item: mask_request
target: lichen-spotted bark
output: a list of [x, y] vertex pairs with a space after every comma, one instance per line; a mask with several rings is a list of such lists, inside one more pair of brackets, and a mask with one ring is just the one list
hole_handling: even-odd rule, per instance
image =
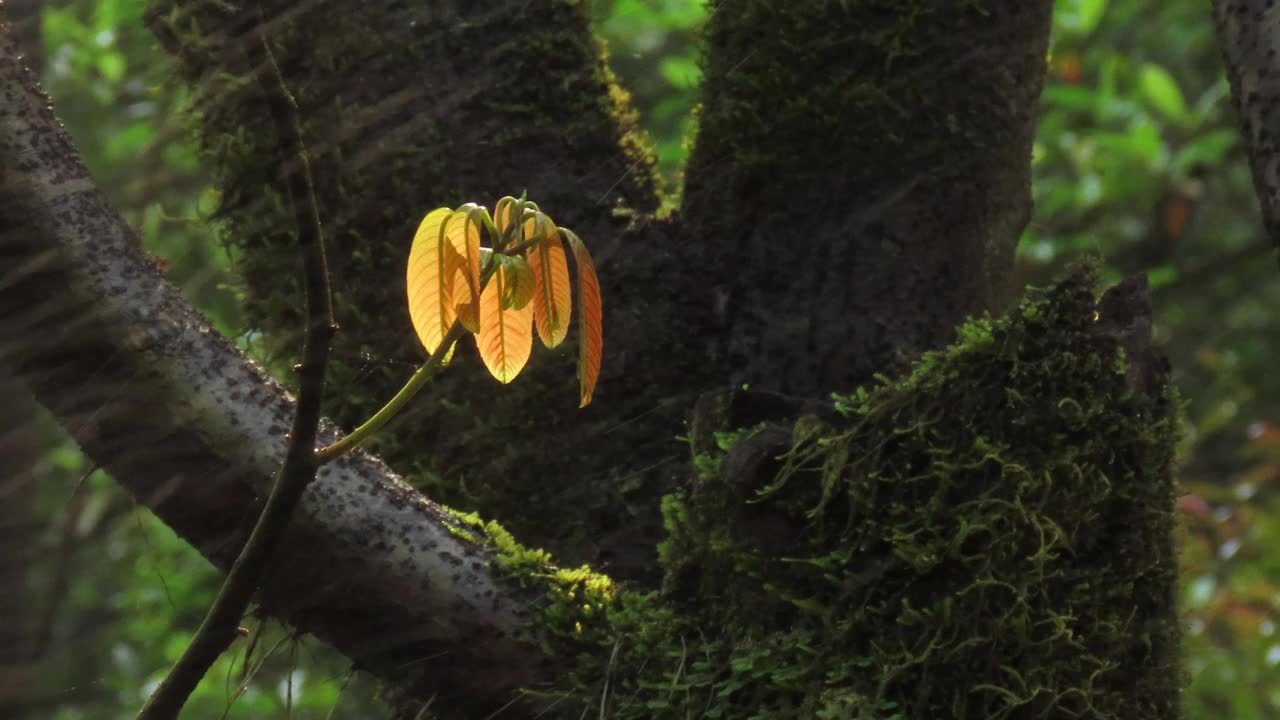
[[[225, 569], [231, 565], [282, 462], [292, 402], [283, 389], [209, 326], [145, 257], [137, 238], [96, 189], [4, 28], [0, 25], [0, 362], [54, 415], [85, 453], [211, 562]], [[514, 637], [523, 627], [529, 599], [501, 593], [490, 554], [459, 536], [453, 516], [413, 491], [381, 463], [366, 456], [347, 456], [323, 467], [305, 495], [258, 594], [261, 608], [335, 646], [362, 668], [395, 685], [420, 688], [428, 682], [443, 704], [461, 703], [487, 714], [505, 703], [521, 687], [540, 685], [542, 655]], [[331, 426], [324, 428], [325, 441], [335, 439]]]
[[1277, 139], [1277, 128], [1280, 121], [1280, 35], [1275, 29], [1280, 20], [1280, 7], [1268, 0], [1213, 0], [1213, 14], [1235, 105], [1248, 149], [1255, 190], [1261, 206], [1265, 228], [1273, 245], [1280, 249], [1280, 143]]
[[[672, 351], [684, 329], [678, 262], [624, 240], [654, 233], [649, 213], [657, 207], [651, 156], [635, 132], [624, 94], [612, 81], [580, 2], [403, 3], [267, 2], [265, 26], [289, 86], [298, 100], [328, 239], [339, 333], [334, 343], [327, 414], [350, 428], [387, 401], [422, 358], [404, 308], [404, 265], [414, 227], [426, 210], [473, 201], [487, 204], [523, 189], [560, 222], [586, 239], [600, 264], [605, 297], [606, 361], [596, 404], [584, 413], [577, 410], [572, 338], [559, 352], [538, 351], [518, 384], [502, 388], [487, 377], [468, 340], [428, 393], [372, 445], [435, 498], [503, 519], [525, 540], [574, 560], [599, 560], [611, 528], [636, 528], [642, 506], [652, 540], [659, 534], [654, 491], [629, 506], [625, 496], [643, 484], [633, 470], [682, 455], [675, 439], [684, 406], [662, 402], [702, 375], [645, 359], [693, 356], [697, 343]], [[258, 14], [252, 9], [226, 15], [224, 4], [192, 0], [153, 6], [150, 23], [199, 93], [197, 118], [204, 148], [218, 169], [223, 235], [238, 248], [249, 318], [268, 351], [287, 365], [300, 347], [301, 298], [280, 169], [293, 171], [244, 75], [243, 43], [258, 41]], [[652, 569], [652, 546], [629, 560], [616, 561]], [[644, 457], [644, 464], [614, 469], [625, 456]], [[629, 360], [638, 377], [618, 383]], [[656, 302], [637, 302], [641, 290], [654, 290]]]
[[726, 312], [720, 354], [735, 380], [811, 396], [860, 383], [925, 349], [941, 347], [966, 314], [1002, 301], [1014, 245], [1030, 214], [1029, 162], [1036, 102], [1043, 83], [1051, 1], [930, 3], [919, 0], [859, 0], [799, 3], [765, 0], [713, 3], [708, 29], [701, 127], [688, 168], [684, 214], [704, 262], [736, 268], [715, 286]]

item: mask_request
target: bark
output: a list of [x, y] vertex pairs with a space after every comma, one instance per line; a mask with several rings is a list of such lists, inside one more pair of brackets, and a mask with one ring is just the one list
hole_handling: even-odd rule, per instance
[[45, 53], [41, 35], [41, 11], [45, 0], [7, 0], [0, 8], [0, 20], [10, 23], [15, 40], [24, 53], [23, 62], [38, 75], [43, 72]]
[[[263, 600], [271, 611], [333, 643], [361, 665], [450, 716], [491, 716], [519, 686], [542, 690], [557, 716], [603, 715], [635, 720], [664, 716], [881, 716], [1032, 716], [1172, 717], [1177, 711], [1170, 463], [1172, 428], [1161, 369], [1147, 362], [1150, 306], [1137, 282], [1095, 305], [1092, 277], [1085, 273], [1000, 320], [969, 325], [960, 344], [874, 392], [844, 401], [855, 430], [810, 417], [790, 425], [788, 473], [778, 474], [776, 451], [786, 450], [786, 417], [819, 408], [778, 392], [741, 393], [691, 433], [701, 473], [665, 505], [673, 534], [663, 550], [664, 594], [626, 593], [588, 570], [556, 571], [539, 551], [519, 550], [499, 530], [449, 514], [407, 488], [367, 455], [337, 462], [312, 485]], [[131, 237], [92, 189], [47, 107], [2, 45], [0, 54], [0, 319], [1, 355], [90, 452], [212, 560], [227, 565], [283, 451], [289, 398], [203, 323], [143, 260]], [[683, 263], [709, 251], [652, 222], [617, 246], [608, 262], [635, 292], [688, 291], [665, 305], [614, 306], [614, 318], [634, 334], [612, 338], [634, 371], [616, 405], [635, 407], [683, 384], [663, 413], [677, 415], [705, 388], [722, 386], [728, 370], [709, 362], [728, 329], [713, 306], [695, 312], [717, 282], [736, 283], [731, 267]], [[485, 433], [461, 439], [478, 455], [497, 448], [558, 500], [599, 481], [593, 470], [648, 480], [640, 453], [674, 429], [649, 416], [586, 415], [575, 428], [543, 424], [529, 397], [482, 403], [475, 394], [476, 425], [446, 425], [438, 436], [484, 427]], [[340, 174], [327, 179], [347, 193], [320, 199], [335, 214], [325, 225], [346, 236], [352, 264], [383, 257], [388, 245], [360, 247], [356, 187]], [[341, 117], [324, 99], [343, 87], [303, 73], [294, 79], [310, 118]], [[223, 38], [189, 36], [174, 49], [212, 59], [237, 58], [224, 43], [256, 40], [246, 25]], [[261, 218], [242, 214], [235, 203], [272, 190], [260, 179], [229, 190], [228, 222], [268, 226], [279, 217], [264, 201]], [[315, 72], [288, 22], [278, 19], [271, 32], [289, 73]], [[717, 434], [779, 418], [759, 439], [717, 458]], [[248, 238], [285, 278], [284, 224], [267, 236]], [[224, 181], [251, 170], [252, 152], [237, 146], [224, 156]], [[244, 135], [263, 166], [275, 148], [265, 129], [245, 127]], [[649, 312], [689, 308], [674, 324], [710, 333], [684, 337]], [[1132, 374], [1115, 362], [1121, 346], [1144, 361]], [[228, 100], [205, 109], [253, 123]], [[327, 16], [316, 32], [361, 30]], [[502, 714], [540, 716], [539, 708], [519, 704]], [[681, 449], [669, 475], [686, 475]], [[558, 516], [586, 514], [593, 506], [570, 506]], [[229, 140], [208, 126], [210, 147]], [[581, 17], [549, 12], [525, 20]], [[165, 28], [193, 27], [170, 15]], [[534, 515], [531, 529], [557, 520]], [[617, 492], [603, 506], [632, 499]]]
[[1265, 230], [1275, 249], [1280, 247], [1280, 116], [1280, 6], [1261, 0], [1213, 0], [1213, 14], [1236, 109], [1248, 152], [1255, 190], [1261, 206]]
[[40, 554], [39, 546], [44, 524], [36, 512], [36, 468], [46, 448], [38, 421], [39, 407], [23, 385], [10, 376], [0, 374], [0, 407], [4, 408], [6, 428], [0, 435], [0, 616], [6, 619], [0, 629], [0, 716], [17, 720], [27, 717], [37, 675], [40, 630], [30, 571]]
[[809, 396], [856, 386], [950, 340], [954, 328], [969, 314], [1004, 302], [1015, 244], [1030, 215], [1030, 156], [1036, 105], [1044, 77], [1051, 2], [1014, 3], [846, 2], [836, 3], [714, 2], [707, 34], [706, 77], [698, 140], [689, 163], [684, 214], [704, 267], [724, 268], [713, 281], [724, 311], [716, 354], [731, 381]]
[[[48, 445], [40, 424], [41, 409], [21, 382], [0, 370], [0, 407], [4, 408], [6, 429], [0, 432], [0, 617], [7, 618], [0, 632], [0, 716], [17, 720], [30, 716], [38, 664], [46, 644], [44, 623], [36, 609], [47, 616], [47, 605], [57, 603], [57, 598], [44, 598], [45, 609], [35, 599], [31, 571], [40, 555], [40, 543], [46, 520], [36, 513], [36, 468]], [[25, 54], [23, 61], [34, 73], [41, 73], [44, 61], [43, 45], [40, 35], [41, 0], [18, 0], [0, 6], [0, 22], [11, 21], [16, 41]]]
[[[293, 399], [211, 328], [145, 258], [133, 234], [103, 202], [53, 115], [47, 98], [36, 90], [9, 38], [0, 36], [0, 268], [0, 358], [56, 416], [88, 454], [210, 560], [225, 569], [234, 558], [283, 455]], [[326, 466], [308, 490], [259, 598], [271, 612], [337, 647], [361, 667], [405, 688], [429, 676], [446, 706], [458, 698], [497, 708], [518, 688], [542, 682], [542, 655], [515, 637], [527, 629], [527, 598], [500, 587], [489, 553], [458, 532], [458, 520], [415, 493], [378, 461], [359, 453]], [[323, 441], [336, 439], [330, 426]]]
[[[674, 439], [688, 404], [718, 373], [705, 363], [702, 343], [672, 338], [697, 338], [704, 313], [685, 292], [692, 283], [673, 236], [654, 231], [652, 159], [635, 133], [623, 92], [613, 84], [580, 2], [524, 3], [267, 2], [268, 32], [304, 119], [303, 133], [313, 155], [323, 221], [330, 238], [338, 333], [328, 382], [336, 388], [325, 411], [348, 430], [389, 400], [421, 359], [404, 307], [403, 267], [415, 225], [431, 208], [471, 201], [487, 204], [525, 189], [555, 220], [588, 240], [605, 282], [606, 361], [599, 396], [587, 412], [577, 410], [572, 342], [556, 353], [539, 352], [514, 388], [499, 387], [488, 377], [466, 342], [453, 366], [374, 448], [433, 497], [501, 520], [520, 536], [570, 562], [597, 561], [624, 575], [656, 580], [652, 547], [662, 535], [656, 497], [673, 482], [688, 451]], [[249, 316], [283, 366], [296, 360], [299, 296], [277, 199], [283, 191], [263, 169], [283, 160], [257, 101], [242, 89], [238, 47], [254, 35], [256, 14], [223, 13], [219, 4], [189, 0], [155, 5], [149, 22], [199, 93], [201, 142], [217, 171], [226, 236], [243, 250]], [[631, 467], [614, 467], [621, 456], [640, 461]], [[555, 445], [563, 454], [528, 452]]]
[[[334, 284], [340, 326], [330, 383], [343, 388], [326, 410], [348, 428], [374, 412], [404, 380], [408, 367], [370, 367], [361, 357], [420, 360], [404, 311], [402, 268], [415, 224], [430, 207], [492, 200], [525, 187], [549, 214], [585, 239], [598, 261], [605, 305], [605, 363], [595, 401], [585, 412], [576, 409], [570, 368], [573, 350], [536, 353], [530, 368], [512, 387], [496, 387], [466, 347], [425, 400], [376, 449], [430, 495], [502, 521], [520, 536], [570, 562], [591, 562], [626, 580], [657, 582], [654, 546], [663, 535], [658, 499], [682, 483], [688, 448], [679, 438], [688, 410], [703, 393], [742, 384], [789, 395], [822, 398], [949, 340], [955, 322], [997, 299], [1017, 236], [1026, 218], [1032, 114], [1043, 77], [1050, 2], [973, 4], [951, 10], [890, 9], [880, 2], [726, 5], [714, 7], [707, 49], [707, 96], [684, 209], [671, 218], [655, 218], [649, 160], [639, 152], [625, 103], [592, 39], [582, 3], [421, 4], [408, 7], [388, 0], [357, 6], [342, 2], [277, 3], [269, 29], [300, 103], [317, 164], [324, 221], [336, 239]], [[244, 249], [250, 319], [287, 363], [296, 355], [297, 301], [292, 257], [278, 249], [286, 217], [273, 199], [282, 193], [263, 173], [276, 147], [255, 103], [241, 91], [232, 48], [250, 35], [251, 19], [187, 0], [158, 6], [151, 23], [201, 94], [200, 136], [218, 171], [227, 237]]]

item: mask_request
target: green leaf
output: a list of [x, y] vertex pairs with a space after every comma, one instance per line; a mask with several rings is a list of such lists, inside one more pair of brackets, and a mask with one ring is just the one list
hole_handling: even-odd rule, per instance
[[1188, 113], [1184, 96], [1176, 80], [1163, 68], [1155, 64], [1147, 63], [1142, 66], [1139, 73], [1139, 88], [1142, 95], [1151, 106], [1170, 119], [1181, 121], [1187, 118]]
[[1107, 5], [1107, 0], [1076, 0], [1077, 29], [1082, 34], [1088, 35], [1097, 27], [1105, 12]]
[[1099, 24], [1107, 7], [1107, 0], [1063, 0], [1055, 4], [1054, 21], [1055, 29], [1066, 30], [1079, 35], [1087, 35], [1093, 32]]
[[1175, 173], [1185, 175], [1197, 166], [1206, 167], [1215, 167], [1222, 163], [1228, 152], [1237, 146], [1239, 135], [1235, 129], [1219, 128], [1205, 133], [1178, 150], [1172, 164]]
[[1046, 86], [1042, 93], [1042, 101], [1047, 105], [1057, 108], [1075, 110], [1093, 113], [1097, 108], [1099, 100], [1098, 94], [1091, 88], [1077, 85], [1063, 85], [1055, 84]]
[[1170, 284], [1176, 281], [1177, 277], [1177, 270], [1169, 264], [1148, 270], [1148, 279], [1149, 287], [1153, 290]]
[[701, 70], [696, 61], [691, 57], [683, 57], [669, 56], [662, 59], [660, 69], [663, 76], [671, 86], [681, 89], [689, 89], [698, 87], [702, 77]]
[[497, 258], [499, 262], [506, 270], [506, 276], [507, 280], [504, 284], [500, 305], [501, 309], [513, 309], [518, 310], [524, 308], [533, 298], [535, 290], [535, 277], [525, 257], [503, 255], [499, 254]]
[[123, 54], [115, 51], [105, 51], [97, 59], [97, 69], [104, 79], [113, 84], [121, 81], [125, 75], [126, 65], [126, 61]]

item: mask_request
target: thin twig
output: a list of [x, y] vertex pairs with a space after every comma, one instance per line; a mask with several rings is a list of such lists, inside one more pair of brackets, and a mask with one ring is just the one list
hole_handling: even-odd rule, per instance
[[[317, 468], [314, 451], [330, 341], [335, 328], [332, 317], [328, 275], [321, 226], [307, 152], [303, 143], [296, 102], [290, 93], [265, 35], [261, 39], [262, 62], [251, 62], [283, 144], [297, 152], [299, 167], [285, 178], [297, 225], [299, 249], [303, 255], [306, 281], [307, 330], [301, 367], [299, 395], [284, 462], [254, 529], [232, 567], [217, 597], [189, 646], [139, 714], [139, 720], [169, 720], [177, 717], [188, 697], [216, 659], [236, 638], [239, 621], [248, 605], [307, 485], [315, 478]], [[265, 24], [265, 15], [259, 6], [260, 24]]]
[[60, 533], [60, 538], [54, 557], [54, 568], [44, 597], [43, 610], [37, 622], [29, 657], [34, 660], [41, 658], [51, 645], [55, 626], [69, 587], [73, 557], [79, 544], [77, 532], [86, 502], [86, 491], [89, 479], [99, 468], [95, 465], [80, 478], [67, 502]]

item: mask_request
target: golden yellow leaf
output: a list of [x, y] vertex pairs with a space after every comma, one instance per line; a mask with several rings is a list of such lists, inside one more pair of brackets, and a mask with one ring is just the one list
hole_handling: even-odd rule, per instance
[[408, 308], [413, 326], [426, 351], [432, 354], [438, 348], [455, 319], [452, 285], [453, 275], [446, 266], [448, 241], [443, 228], [453, 211], [447, 208], [438, 208], [425, 215], [415, 234], [409, 256], [406, 279]]
[[546, 347], [551, 348], [561, 343], [567, 335], [571, 318], [572, 299], [567, 260], [563, 246], [558, 237], [540, 243], [529, 250], [528, 261], [535, 279], [534, 306], [534, 317], [537, 334]]
[[473, 294], [465, 272], [462, 267], [456, 267], [454, 271], [453, 290], [453, 302], [457, 320], [468, 332], [475, 333], [479, 332], [479, 296]]
[[[451, 279], [453, 290], [453, 305], [459, 320], [468, 331], [474, 333], [478, 331], [478, 320], [474, 309], [478, 306], [480, 275], [480, 236], [482, 223], [477, 214], [485, 210], [469, 202], [454, 211], [447, 222], [445, 231], [448, 239], [446, 269]], [[471, 310], [464, 315], [461, 310], [461, 306], [470, 306]]]
[[502, 383], [509, 383], [516, 377], [528, 361], [532, 348], [532, 333], [533, 303], [528, 303], [519, 308], [501, 308], [501, 299], [507, 292], [507, 286], [514, 281], [515, 272], [508, 263], [502, 262], [482, 290], [479, 308], [479, 331], [476, 336], [477, 347], [484, 363], [492, 375]]

